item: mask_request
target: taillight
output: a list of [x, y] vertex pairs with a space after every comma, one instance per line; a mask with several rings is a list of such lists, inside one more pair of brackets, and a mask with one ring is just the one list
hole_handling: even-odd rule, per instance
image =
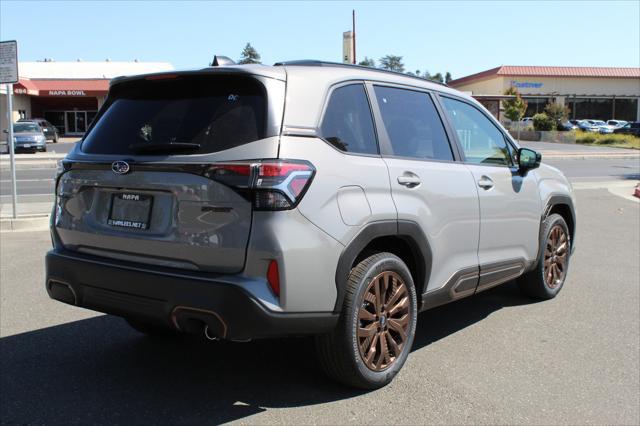
[[248, 190], [254, 209], [259, 210], [287, 210], [296, 206], [309, 186], [315, 173], [313, 165], [305, 161], [268, 160], [260, 162], [250, 162], [216, 163], [205, 170], [204, 175], [231, 187], [242, 190]]
[[278, 265], [275, 260], [271, 260], [268, 267], [267, 274], [267, 280], [272, 290], [276, 296], [280, 297], [280, 289], [279, 274]]

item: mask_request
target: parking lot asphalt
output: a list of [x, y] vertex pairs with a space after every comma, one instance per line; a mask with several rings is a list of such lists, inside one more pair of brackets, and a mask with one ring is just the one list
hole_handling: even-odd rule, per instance
[[44, 289], [43, 255], [51, 247], [48, 232], [14, 232], [0, 236], [0, 418], [3, 423], [214, 423], [233, 422], [249, 424], [463, 424], [640, 424], [640, 205], [599, 189], [577, 189], [578, 228], [577, 247], [564, 289], [555, 300], [537, 303], [522, 297], [513, 282], [466, 299], [420, 314], [414, 348], [403, 370], [390, 386], [370, 393], [339, 387], [323, 376], [316, 362], [311, 339], [266, 340], [243, 343], [208, 342], [195, 336], [165, 340], [152, 340], [131, 330], [122, 320], [49, 300]]

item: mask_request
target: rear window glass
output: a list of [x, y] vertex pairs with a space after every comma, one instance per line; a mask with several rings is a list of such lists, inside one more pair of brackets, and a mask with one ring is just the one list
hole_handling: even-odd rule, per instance
[[[82, 152], [100, 154], [157, 154], [153, 149], [139, 149], [145, 147], [167, 144], [188, 145], [189, 149], [179, 154], [196, 154], [216, 152], [236, 147], [265, 137], [266, 111], [266, 97], [264, 88], [261, 83], [249, 77], [221, 76], [179, 76], [175, 78], [154, 80], [137, 80], [116, 85], [110, 92], [108, 105], [82, 143]], [[171, 153], [170, 149], [162, 152]]]
[[323, 138], [341, 151], [364, 154], [378, 154], [378, 149], [372, 116], [363, 84], [352, 84], [338, 88], [333, 91], [325, 112], [321, 127], [321, 133]]

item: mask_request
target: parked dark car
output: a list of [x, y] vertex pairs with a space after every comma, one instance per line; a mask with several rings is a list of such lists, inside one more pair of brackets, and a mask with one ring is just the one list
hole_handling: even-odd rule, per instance
[[59, 139], [58, 129], [48, 121], [42, 118], [32, 118], [28, 119], [24, 118], [17, 121], [19, 122], [31, 122], [35, 123], [41, 127], [47, 141], [52, 141], [53, 143], [57, 143]]
[[568, 120], [558, 125], [558, 130], [565, 131], [577, 130], [578, 128], [578, 126], [572, 123], [571, 120]]
[[636, 136], [640, 136], [640, 122], [630, 122], [628, 123], [622, 127], [614, 129], [613, 132], [617, 134], [631, 134]]

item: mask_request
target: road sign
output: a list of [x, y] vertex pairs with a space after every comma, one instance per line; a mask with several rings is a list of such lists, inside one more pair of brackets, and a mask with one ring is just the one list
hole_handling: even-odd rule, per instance
[[17, 49], [17, 41], [2, 41], [0, 44], [0, 84], [4, 84], [8, 83], [10, 84], [18, 82], [18, 72]]

